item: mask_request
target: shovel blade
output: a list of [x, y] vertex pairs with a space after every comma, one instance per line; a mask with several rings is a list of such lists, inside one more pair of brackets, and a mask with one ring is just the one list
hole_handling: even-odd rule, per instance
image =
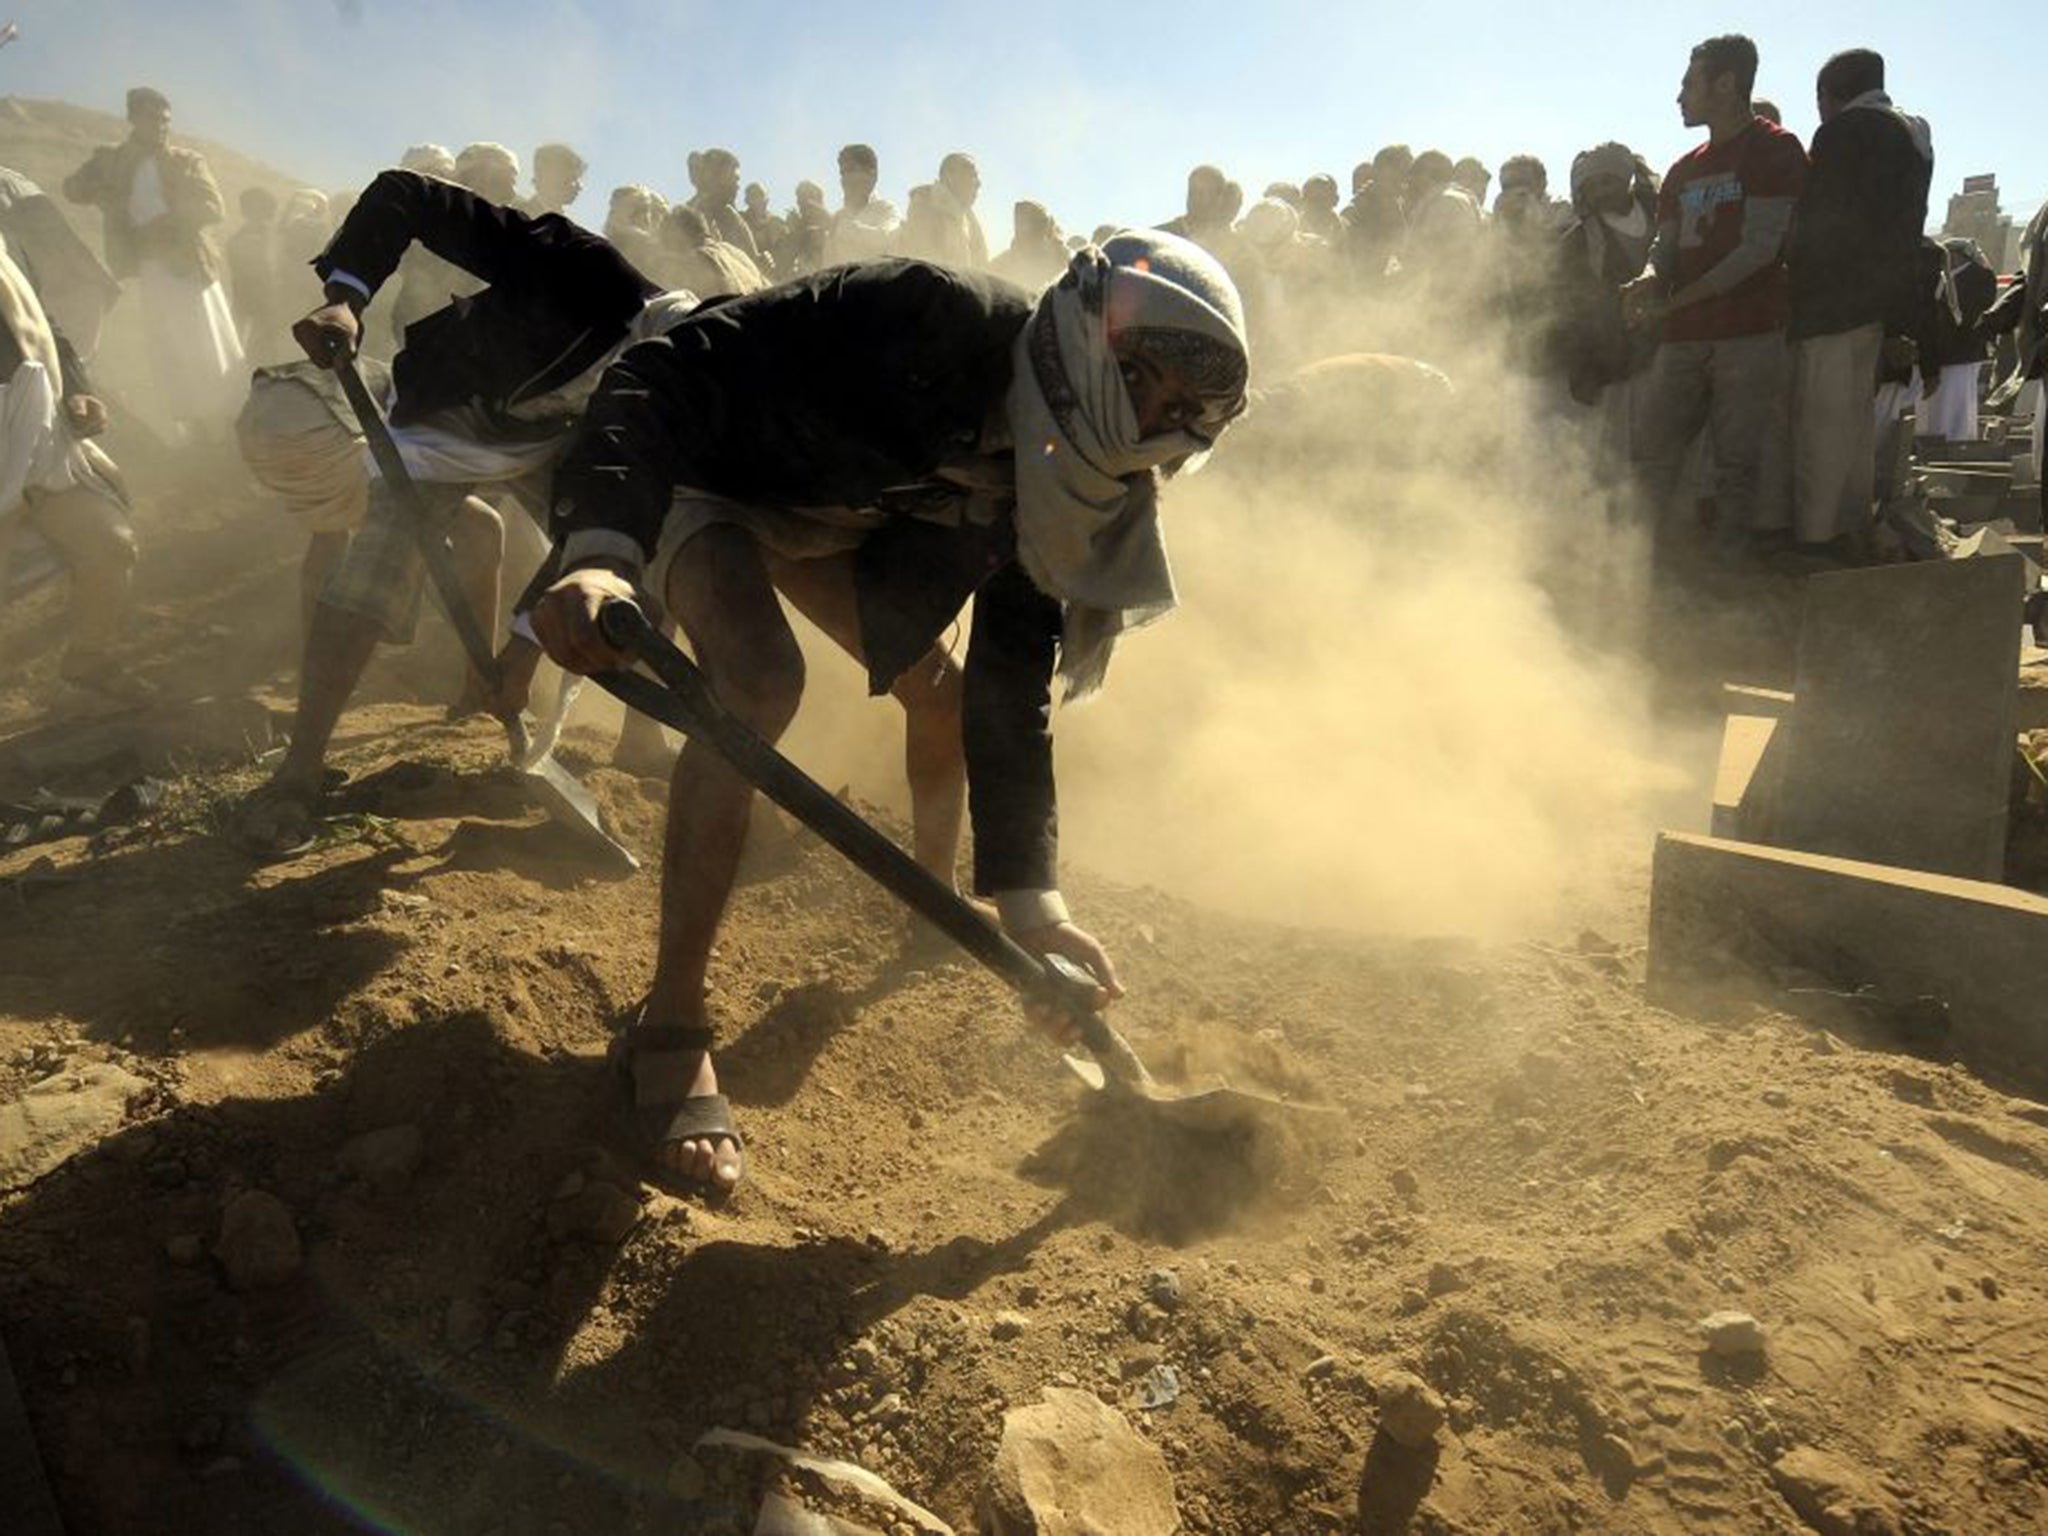
[[626, 873], [639, 869], [639, 861], [634, 854], [604, 831], [595, 799], [586, 787], [549, 755], [522, 769], [522, 776], [533, 799], [557, 822], [575, 833], [606, 862]]
[[1283, 1128], [1305, 1130], [1332, 1125], [1343, 1112], [1334, 1106], [1292, 1102], [1244, 1090], [1220, 1087], [1177, 1093], [1149, 1080], [1139, 1084], [1108, 1077], [1098, 1063], [1069, 1053], [1061, 1059], [1071, 1073], [1101, 1097], [1104, 1108], [1113, 1111], [1132, 1110], [1179, 1128], [1209, 1134], [1224, 1134]]

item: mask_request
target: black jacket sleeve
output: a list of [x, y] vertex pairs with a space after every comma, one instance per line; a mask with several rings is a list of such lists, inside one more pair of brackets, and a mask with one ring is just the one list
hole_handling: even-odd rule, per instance
[[1038, 591], [1020, 565], [1011, 562], [977, 591], [965, 676], [963, 733], [974, 839], [974, 888], [983, 895], [1013, 889], [1057, 888], [1057, 819], [1051, 724], [1052, 682], [1062, 616], [1058, 602]]
[[372, 181], [312, 267], [324, 282], [336, 271], [345, 271], [375, 292], [392, 276], [413, 241], [494, 287], [517, 289], [550, 286], [560, 289], [572, 308], [593, 317], [634, 315], [652, 286], [604, 240], [554, 213], [533, 219], [515, 209], [494, 204], [459, 185], [410, 171], [389, 168]]

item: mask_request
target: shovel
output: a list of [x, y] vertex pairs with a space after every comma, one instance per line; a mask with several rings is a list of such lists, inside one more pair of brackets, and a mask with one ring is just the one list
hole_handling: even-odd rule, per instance
[[622, 701], [712, 749], [760, 793], [788, 812], [1032, 1003], [1052, 1007], [1072, 1021], [1094, 1062], [1066, 1058], [1070, 1067], [1111, 1105], [1134, 1108], [1184, 1129], [1223, 1133], [1253, 1130], [1282, 1118], [1331, 1115], [1327, 1107], [1302, 1105], [1226, 1087], [1179, 1094], [1158, 1085], [1126, 1040], [1107, 1023], [1095, 1003], [1099, 983], [1082, 968], [1060, 955], [1034, 956], [989, 923], [957, 894], [723, 707], [694, 663], [654, 627], [635, 604], [612, 599], [601, 606], [597, 622], [608, 643], [644, 663], [656, 678], [633, 672], [596, 673], [594, 680]]
[[[338, 356], [333, 366], [382, 475], [402, 503], [428, 575], [473, 669], [497, 697], [501, 675], [499, 664], [463, 592], [449, 554], [389, 432], [352, 359]], [[509, 757], [532, 799], [555, 821], [568, 829], [606, 861], [626, 872], [639, 868], [637, 857], [603, 830], [596, 801], [587, 788], [552, 756], [551, 750], [531, 751], [525, 724], [517, 711], [497, 716], [507, 732]]]

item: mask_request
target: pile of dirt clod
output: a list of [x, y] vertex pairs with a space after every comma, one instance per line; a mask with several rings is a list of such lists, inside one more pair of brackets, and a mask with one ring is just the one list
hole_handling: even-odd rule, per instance
[[[1948, 1067], [1772, 1012], [1699, 1022], [1646, 1007], [1634, 931], [1547, 946], [1376, 942], [1215, 917], [1162, 893], [1076, 877], [1072, 895], [1126, 968], [1122, 1024], [1149, 1060], [1199, 1076], [1218, 1065], [1340, 1105], [1337, 1133], [1282, 1160], [1181, 1161], [1096, 1114], [993, 982], [945, 954], [818, 844], [785, 834], [759, 848], [716, 959], [723, 1074], [751, 1139], [751, 1180], [723, 1209], [665, 1197], [634, 1178], [601, 1050], [650, 974], [654, 880], [589, 878], [506, 787], [490, 725], [451, 726], [389, 685], [352, 717], [339, 758], [358, 786], [334, 842], [297, 862], [254, 868], [208, 831], [253, 767], [195, 768], [154, 822], [96, 846], [81, 837], [1, 857], [0, 1099], [100, 1107], [71, 1160], [18, 1181], [0, 1207], [5, 1340], [71, 1531], [745, 1531], [692, 1446], [717, 1427], [860, 1463], [959, 1529], [972, 1529], [1007, 1412], [1058, 1386], [1099, 1394], [1163, 1454], [1185, 1527], [1208, 1532], [1795, 1529], [1977, 1532], [2031, 1528], [2048, 1489], [2048, 1330], [2043, 1308], [2048, 1112]], [[601, 767], [603, 742], [584, 731], [571, 752], [629, 842], [654, 846], [662, 787]], [[1762, 1352], [1713, 1353], [1698, 1322], [1727, 1309], [1757, 1320]], [[1442, 1400], [1443, 1425], [1418, 1437], [1408, 1372]]]

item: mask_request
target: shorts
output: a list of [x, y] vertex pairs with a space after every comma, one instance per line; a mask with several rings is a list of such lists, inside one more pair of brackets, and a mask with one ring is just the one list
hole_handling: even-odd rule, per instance
[[362, 438], [343, 425], [330, 406], [310, 387], [288, 377], [273, 377], [259, 372], [235, 425], [243, 460], [261, 485], [283, 497], [287, 511], [315, 535], [351, 532], [364, 522], [369, 505], [369, 475]]
[[709, 527], [724, 525], [745, 527], [768, 550], [789, 560], [819, 559], [853, 550], [889, 518], [883, 511], [837, 507], [786, 509], [743, 503], [710, 493], [683, 488], [675, 492], [645, 576], [650, 593], [666, 603], [669, 572], [676, 557], [692, 539]]

